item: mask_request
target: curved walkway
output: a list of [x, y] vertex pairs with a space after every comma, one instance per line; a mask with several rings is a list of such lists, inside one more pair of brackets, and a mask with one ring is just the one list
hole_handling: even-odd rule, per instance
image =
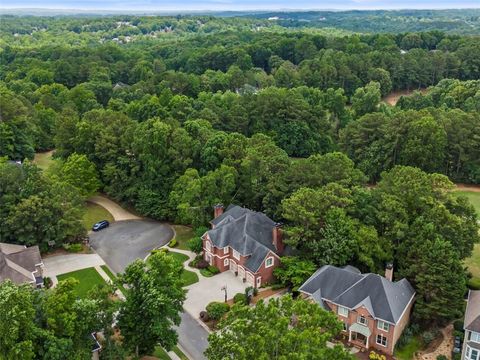
[[119, 205], [113, 201], [102, 195], [97, 195], [88, 199], [87, 201], [94, 203], [103, 207], [109, 212], [111, 213], [115, 221], [130, 220], [138, 220], [142, 218], [136, 215], [135, 215], [124, 209]]

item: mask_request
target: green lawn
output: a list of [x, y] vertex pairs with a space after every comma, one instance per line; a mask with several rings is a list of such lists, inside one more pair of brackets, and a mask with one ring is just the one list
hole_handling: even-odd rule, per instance
[[74, 278], [78, 280], [79, 284], [75, 287], [75, 291], [78, 296], [82, 298], [86, 296], [89, 291], [96, 285], [105, 284], [105, 281], [95, 269], [94, 267], [89, 268], [67, 273], [57, 276], [58, 281], [62, 281], [68, 278]]
[[156, 346], [153, 355], [154, 356], [161, 360], [171, 360], [171, 359], [167, 353], [162, 347], [158, 346]]
[[480, 192], [464, 191], [456, 191], [456, 194], [462, 195], [467, 197], [475, 208], [478, 215], [480, 216]]
[[185, 354], [177, 347], [179, 346], [174, 346], [172, 350], [174, 351], [176, 355], [180, 357], [181, 360], [189, 360]]
[[92, 226], [97, 222], [101, 220], [106, 220], [110, 222], [114, 221], [113, 217], [106, 209], [99, 205], [88, 202], [85, 204], [86, 211], [83, 217], [83, 222], [84, 226], [87, 230], [91, 230]]
[[415, 336], [411, 338], [411, 339], [406, 345], [399, 349], [395, 350], [395, 355], [398, 360], [412, 360], [414, 357], [414, 353], [420, 350], [421, 348], [421, 342], [419, 338]]
[[101, 265], [101, 267], [109, 277], [113, 282], [116, 278], [116, 277], [107, 265]]
[[44, 170], [48, 169], [54, 162], [55, 161], [52, 157], [53, 151], [47, 151], [49, 152], [36, 153], [34, 157], [33, 163], [35, 163], [40, 169]]
[[[197, 274], [191, 271], [184, 269], [184, 270], [181, 277], [184, 283], [184, 287], [190, 285], [199, 281], [198, 276]], [[178, 261], [183, 264], [185, 261], [189, 259], [189, 257], [188, 256], [177, 252], [171, 251], [170, 250], [168, 254]]]
[[178, 245], [177, 245], [179, 249], [185, 250], [189, 250], [187, 243], [194, 235], [193, 229], [190, 227], [185, 226], [181, 225], [173, 225], [176, 235], [175, 239], [176, 238]]

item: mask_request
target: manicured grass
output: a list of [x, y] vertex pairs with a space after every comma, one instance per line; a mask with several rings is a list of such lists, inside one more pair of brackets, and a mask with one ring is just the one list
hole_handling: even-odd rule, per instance
[[47, 151], [49, 152], [36, 153], [33, 161], [37, 166], [43, 170], [47, 170], [55, 161], [52, 157], [53, 151]]
[[162, 347], [158, 346], [156, 346], [153, 355], [154, 356], [161, 360], [171, 360], [171, 359], [167, 353]]
[[174, 346], [172, 350], [174, 351], [177, 356], [179, 356], [181, 360], [189, 360], [185, 354], [177, 347], [179, 346]]
[[421, 342], [419, 338], [415, 336], [411, 338], [411, 339], [406, 345], [399, 349], [395, 350], [395, 355], [398, 360], [410, 360], [414, 358], [414, 354], [421, 349]]
[[113, 282], [116, 278], [116, 277], [113, 273], [108, 267], [107, 265], [101, 265], [101, 267]]
[[480, 244], [476, 244], [473, 251], [472, 256], [469, 258], [465, 259], [465, 264], [468, 268], [468, 269], [472, 274], [474, 279], [478, 279], [479, 282], [480, 280]]
[[86, 211], [83, 217], [83, 223], [85, 228], [89, 231], [95, 223], [102, 220], [106, 220], [110, 222], [110, 223], [114, 221], [113, 217], [106, 209], [99, 205], [87, 202], [85, 206], [86, 207]]
[[193, 229], [190, 227], [185, 226], [181, 225], [173, 225], [174, 231], [175, 229], [177, 243], [178, 243], [177, 247], [180, 249], [185, 250], [189, 250], [187, 243], [194, 235]]
[[480, 192], [464, 191], [456, 191], [455, 193], [459, 195], [462, 195], [467, 197], [471, 203], [475, 208], [478, 215], [480, 218]]
[[[182, 273], [181, 277], [184, 283], [184, 287], [190, 285], [199, 281], [198, 276], [197, 274], [191, 271], [184, 269], [183, 273]], [[188, 256], [177, 252], [171, 251], [167, 253], [182, 264], [190, 258]]]
[[94, 286], [98, 285], [105, 284], [105, 281], [95, 269], [94, 267], [89, 268], [67, 273], [57, 276], [58, 281], [64, 280], [68, 278], [73, 278], [78, 280], [79, 282], [74, 289], [78, 297], [82, 298], [87, 296], [86, 295]]

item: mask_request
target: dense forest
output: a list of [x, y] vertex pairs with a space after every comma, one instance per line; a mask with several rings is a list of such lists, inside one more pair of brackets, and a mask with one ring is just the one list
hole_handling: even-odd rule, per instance
[[[58, 241], [83, 235], [73, 220], [60, 222], [53, 236], [48, 226], [44, 232], [17, 226], [50, 205], [47, 200], [57, 193], [57, 218], [48, 218], [48, 210], [38, 223], [74, 215], [75, 204], [98, 187], [115, 199], [152, 218], [199, 226], [206, 224], [211, 217], [213, 203], [235, 203], [263, 212], [284, 223], [288, 241], [299, 257], [314, 264], [355, 265], [365, 271], [381, 271], [386, 261], [394, 259], [399, 276], [406, 276], [417, 289], [416, 317], [422, 324], [452, 320], [461, 315], [467, 276], [461, 263], [471, 252], [479, 237], [475, 211], [465, 198], [453, 195], [451, 180], [480, 185], [480, 37], [440, 31], [358, 34], [348, 34], [342, 30], [292, 26], [263, 19], [200, 17], [22, 17], [2, 16], [0, 66], [0, 156], [6, 157], [0, 165], [1, 240], [45, 245], [45, 234]], [[28, 163], [36, 152], [52, 149], [64, 165], [46, 178]], [[99, 182], [82, 193], [83, 183], [75, 186], [75, 175], [65, 184], [60, 181], [78, 161], [81, 169], [95, 172]], [[421, 90], [391, 106], [381, 100], [393, 90]], [[23, 171], [6, 160], [25, 161]], [[473, 12], [469, 21], [479, 23]], [[433, 284], [439, 287], [431, 298]], [[449, 260], [438, 264], [439, 256]], [[364, 185], [376, 183], [372, 190]]]

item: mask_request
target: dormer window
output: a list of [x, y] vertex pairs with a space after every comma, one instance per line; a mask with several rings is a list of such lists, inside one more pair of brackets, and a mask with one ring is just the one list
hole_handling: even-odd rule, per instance
[[233, 251], [233, 257], [237, 260], [241, 259], [240, 258], [240, 253], [238, 251], [234, 250]]
[[368, 326], [368, 321], [366, 317], [362, 315], [361, 315], [357, 317], [357, 323], [362, 324], [360, 325]]
[[344, 307], [340, 306], [339, 306], [337, 311], [340, 316], [344, 317], [348, 317], [348, 309]]
[[228, 254], [229, 252], [229, 248], [227, 247], [226, 246], [223, 250], [224, 254]]

